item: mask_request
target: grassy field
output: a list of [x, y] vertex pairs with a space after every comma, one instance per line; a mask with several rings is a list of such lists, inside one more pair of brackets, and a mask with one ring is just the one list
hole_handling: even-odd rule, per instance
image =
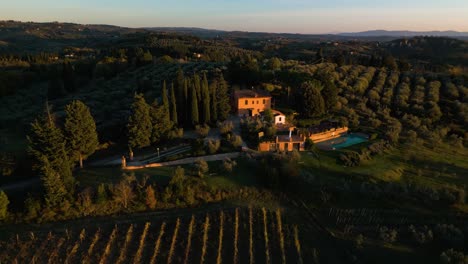
[[302, 153], [302, 168], [307, 171], [322, 178], [327, 181], [335, 181], [342, 177], [350, 178], [358, 180], [379, 181], [409, 181], [431, 186], [436, 187], [442, 184], [468, 184], [468, 178], [465, 177], [468, 170], [468, 150], [465, 148], [454, 148], [444, 144], [434, 147], [433, 149], [420, 145], [402, 145], [385, 153], [374, 157], [370, 160], [364, 161], [360, 166], [354, 167], [347, 167], [340, 164], [339, 159], [340, 151], [318, 151], [318, 158], [314, 155], [307, 153]]
[[124, 171], [119, 167], [97, 167], [93, 168], [85, 168], [81, 170], [77, 170], [75, 173], [75, 176], [78, 182], [83, 186], [93, 186], [95, 187], [102, 183], [106, 184], [115, 183], [121, 180], [123, 174], [133, 174], [139, 180], [146, 176], [147, 176], [149, 181], [157, 184], [166, 185], [170, 180], [172, 174], [175, 168], [173, 167], [169, 167], [151, 168], [138, 170], [130, 172]]

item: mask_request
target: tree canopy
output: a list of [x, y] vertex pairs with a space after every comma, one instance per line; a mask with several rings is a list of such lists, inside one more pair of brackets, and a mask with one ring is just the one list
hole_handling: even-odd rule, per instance
[[128, 141], [129, 147], [134, 148], [140, 148], [145, 147], [150, 145], [151, 141], [152, 124], [150, 114], [150, 108], [141, 94], [136, 94], [131, 109], [132, 114], [129, 118], [127, 127], [128, 129]]
[[72, 161], [79, 161], [81, 167], [83, 167], [82, 161], [95, 152], [99, 144], [95, 121], [91, 115], [89, 108], [81, 101], [75, 100], [65, 107], [66, 115], [64, 129], [64, 133], [67, 140], [67, 149], [70, 154]]

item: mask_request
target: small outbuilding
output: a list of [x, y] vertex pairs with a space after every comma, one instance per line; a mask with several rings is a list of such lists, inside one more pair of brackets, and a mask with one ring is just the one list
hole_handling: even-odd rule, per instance
[[282, 113], [278, 111], [274, 110], [272, 110], [274, 117], [274, 124], [277, 125], [285, 125], [286, 123], [286, 116]]

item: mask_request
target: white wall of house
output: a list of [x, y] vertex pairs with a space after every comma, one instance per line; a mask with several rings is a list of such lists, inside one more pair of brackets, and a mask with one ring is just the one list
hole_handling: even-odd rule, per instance
[[275, 125], [284, 124], [286, 124], [286, 119], [285, 115], [276, 115], [275, 118]]

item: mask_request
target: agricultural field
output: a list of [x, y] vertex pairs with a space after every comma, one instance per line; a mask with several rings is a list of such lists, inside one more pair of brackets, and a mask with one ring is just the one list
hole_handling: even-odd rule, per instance
[[[440, 254], [444, 249], [449, 248], [462, 251], [467, 249], [464, 240], [468, 218], [464, 215], [447, 213], [443, 214], [438, 214], [390, 209], [356, 208], [351, 209], [330, 208], [322, 210], [323, 215], [329, 229], [333, 231], [336, 238], [347, 242], [355, 248], [354, 254], [364, 262], [379, 259], [379, 263], [439, 263]], [[379, 258], [383, 254], [387, 255], [386, 259]]]
[[2, 263], [108, 263], [312, 263], [307, 251], [302, 253], [302, 230], [285, 218], [281, 210], [269, 211], [265, 209], [234, 208], [181, 216], [166, 218], [158, 216], [153, 219], [150, 214], [146, 219], [97, 224], [90, 223], [81, 227], [77, 223], [49, 229], [43, 227], [18, 233], [12, 233], [9, 240], [1, 242], [0, 259]]

